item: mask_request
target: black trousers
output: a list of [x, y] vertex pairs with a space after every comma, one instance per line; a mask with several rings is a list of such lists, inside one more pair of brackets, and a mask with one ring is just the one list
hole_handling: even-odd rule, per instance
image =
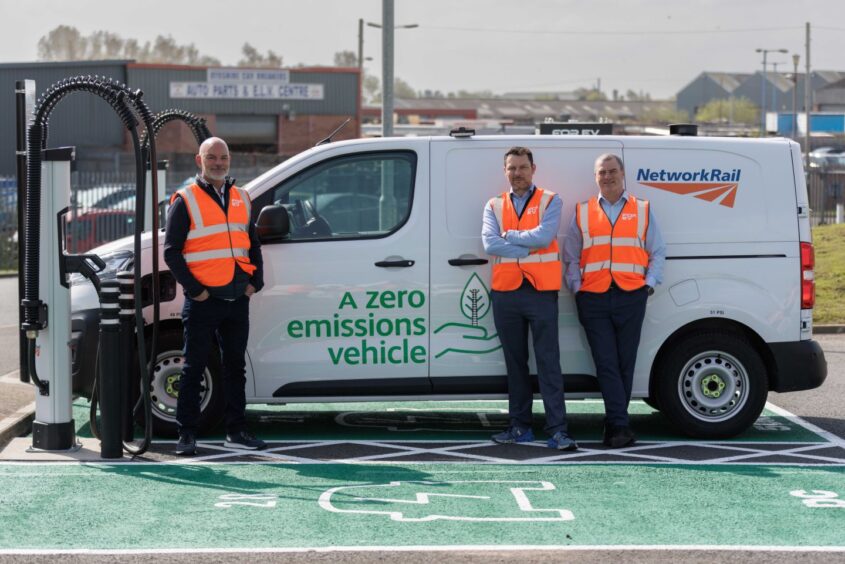
[[628, 410], [631, 394], [634, 371], [648, 294], [645, 287], [629, 292], [613, 287], [604, 293], [578, 292], [575, 297], [579, 319], [585, 331], [596, 369], [596, 374], [605, 405], [606, 423], [617, 426], [629, 426]]
[[200, 413], [200, 390], [203, 372], [206, 368], [212, 347], [219, 347], [223, 367], [222, 392], [226, 402], [225, 413], [225, 424], [227, 433], [236, 433], [246, 429], [245, 416], [245, 356], [249, 330], [249, 298], [244, 295], [234, 301], [228, 301], [215, 298], [199, 301], [186, 297], [182, 312], [184, 335], [184, 352], [185, 360], [179, 384], [179, 392], [177, 402], [177, 420], [180, 430], [196, 432]]
[[510, 424], [526, 431], [532, 424], [533, 389], [528, 367], [529, 353], [528, 343], [529, 327], [533, 338], [533, 344], [537, 368], [540, 392], [543, 400], [546, 417], [545, 431], [551, 436], [558, 431], [567, 432], [563, 377], [561, 372], [558, 333], [558, 291], [538, 291], [526, 281], [520, 288], [512, 291], [492, 291], [491, 295], [495, 326], [503, 349], [507, 370]]

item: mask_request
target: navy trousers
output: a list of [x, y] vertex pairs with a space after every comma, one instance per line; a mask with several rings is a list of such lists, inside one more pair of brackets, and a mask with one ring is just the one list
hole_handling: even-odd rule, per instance
[[545, 431], [551, 436], [558, 431], [567, 432], [563, 377], [561, 372], [558, 333], [558, 291], [538, 291], [526, 281], [515, 291], [492, 291], [491, 295], [495, 326], [503, 349], [507, 370], [510, 424], [523, 430], [529, 429], [532, 424], [533, 389], [528, 366], [529, 352], [528, 343], [529, 327], [532, 333], [540, 392], [543, 400], [546, 417]]
[[629, 426], [628, 407], [631, 395], [634, 370], [648, 294], [645, 287], [629, 292], [613, 287], [604, 293], [578, 292], [575, 297], [579, 319], [585, 331], [595, 365], [598, 382], [604, 401], [607, 424], [615, 426]]
[[225, 424], [227, 433], [232, 434], [246, 429], [245, 414], [245, 356], [249, 330], [249, 298], [245, 295], [233, 301], [210, 298], [204, 301], [196, 301], [186, 296], [182, 312], [184, 335], [184, 351], [185, 360], [179, 384], [179, 392], [177, 402], [177, 420], [180, 431], [196, 432], [200, 413], [200, 390], [203, 374], [213, 347], [219, 347], [223, 369], [222, 392], [225, 399]]

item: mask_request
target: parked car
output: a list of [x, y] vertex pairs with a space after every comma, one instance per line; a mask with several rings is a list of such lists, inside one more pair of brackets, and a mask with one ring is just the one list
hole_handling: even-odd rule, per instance
[[845, 146], [826, 146], [815, 149], [809, 153], [809, 163], [811, 167], [827, 168], [831, 167], [838, 168], [845, 168]]
[[[121, 183], [105, 184], [89, 188], [81, 189], [73, 191], [71, 195], [71, 207], [79, 213], [85, 212], [91, 209], [122, 209], [130, 211], [134, 210], [133, 198], [135, 194], [136, 188], [135, 184]], [[117, 207], [118, 202], [121, 207]]]
[[134, 210], [114, 209], [98, 209], [94, 208], [78, 215], [68, 215], [66, 224], [67, 248], [70, 253], [84, 253], [95, 247], [126, 237], [134, 232], [134, 223], [135, 217]]

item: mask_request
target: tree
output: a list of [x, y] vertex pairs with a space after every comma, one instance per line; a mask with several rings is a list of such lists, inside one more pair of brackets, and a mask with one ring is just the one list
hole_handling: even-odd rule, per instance
[[629, 101], [651, 101], [651, 97], [649, 93], [640, 91], [639, 93], [631, 89], [628, 89], [625, 94], [625, 99]]
[[38, 42], [38, 54], [39, 60], [55, 61], [64, 60], [86, 60], [87, 40], [75, 27], [61, 25], [50, 31], [47, 35], [40, 38]]
[[673, 123], [685, 123], [690, 119], [686, 111], [669, 108], [656, 107], [658, 108], [651, 108], [642, 112], [638, 117], [640, 122], [656, 125], [665, 125]]
[[753, 124], [757, 123], [759, 119], [759, 110], [757, 106], [747, 98], [741, 97], [740, 98], [724, 99], [716, 99], [712, 100], [699, 109], [695, 117], [696, 121], [707, 123], [730, 123]]
[[38, 60], [57, 61], [80, 60], [131, 59], [139, 62], [219, 66], [221, 61], [213, 57], [202, 55], [193, 44], [179, 45], [172, 36], [157, 36], [152, 44], [145, 42], [142, 47], [136, 39], [125, 39], [114, 33], [100, 30], [92, 32], [89, 36], [83, 36], [75, 27], [60, 25], [38, 40]]
[[406, 99], [411, 98], [416, 98], [417, 96], [416, 91], [406, 82], [397, 76], [394, 81], [394, 96], [397, 98], [402, 98]]
[[357, 55], [353, 52], [348, 50], [337, 52], [334, 55], [334, 66], [341, 67], [358, 67], [358, 59]]
[[247, 42], [242, 47], [243, 58], [238, 62], [238, 66], [265, 68], [278, 68], [282, 66], [283, 62], [282, 56], [269, 49], [266, 55], [261, 54], [257, 49]]
[[594, 88], [587, 89], [582, 87], [575, 90], [574, 93], [577, 97], [578, 100], [585, 101], [603, 101], [607, 100], [606, 95], [602, 92]]
[[380, 99], [380, 82], [378, 78], [374, 76], [365, 73], [362, 83], [363, 91], [365, 98], [370, 101], [376, 101], [376, 97]]

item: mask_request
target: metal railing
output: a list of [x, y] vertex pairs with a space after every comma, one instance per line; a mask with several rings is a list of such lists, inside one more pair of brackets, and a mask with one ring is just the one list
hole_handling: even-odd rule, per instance
[[[135, 177], [133, 172], [108, 172], [72, 171], [71, 176], [71, 192], [70, 209], [66, 217], [67, 247], [69, 252], [82, 253], [100, 245], [132, 234], [134, 229], [135, 193]], [[16, 177], [0, 177], [0, 272], [17, 270], [17, 260], [19, 245], [19, 233], [17, 217], [17, 196]], [[191, 181], [196, 173], [196, 169], [168, 168], [164, 198], [168, 201], [171, 194]], [[233, 168], [231, 173], [241, 186], [264, 172], [266, 168], [256, 165]]]
[[845, 222], [843, 216], [845, 208], [845, 169], [816, 168], [809, 171], [807, 175], [807, 183], [812, 225], [824, 225]]

